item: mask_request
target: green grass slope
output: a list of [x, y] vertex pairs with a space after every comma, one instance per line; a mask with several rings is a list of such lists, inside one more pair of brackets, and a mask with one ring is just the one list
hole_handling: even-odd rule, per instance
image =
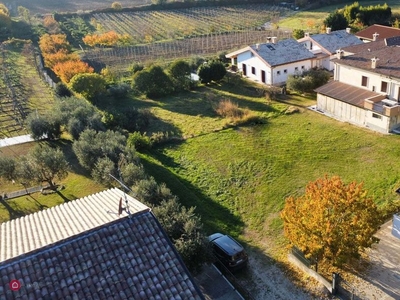
[[[165, 182], [186, 206], [196, 206], [205, 224], [207, 231], [223, 231], [239, 237], [249, 230], [261, 237], [277, 241], [281, 239], [282, 225], [279, 215], [286, 197], [303, 193], [307, 183], [325, 175], [339, 175], [346, 182], [354, 181], [363, 182], [371, 197], [380, 205], [397, 198], [394, 190], [400, 186], [400, 176], [396, 170], [400, 167], [400, 137], [395, 135], [384, 135], [334, 120], [308, 109], [301, 109], [301, 113], [283, 114], [286, 104], [274, 102], [266, 111], [276, 109], [276, 113], [269, 118], [267, 124], [233, 128], [201, 135], [189, 139], [183, 143], [156, 149], [142, 156], [147, 170], [160, 182]], [[250, 107], [256, 103], [262, 104], [266, 101], [261, 98], [249, 97], [242, 100], [242, 107]], [[177, 113], [163, 110], [163, 117], [171, 115], [170, 121], [178, 120]], [[197, 120], [181, 111], [181, 117], [191, 118], [195, 124]], [[287, 100], [299, 102], [298, 98]], [[304, 100], [308, 105], [310, 100]], [[216, 94], [221, 93], [219, 89]]]

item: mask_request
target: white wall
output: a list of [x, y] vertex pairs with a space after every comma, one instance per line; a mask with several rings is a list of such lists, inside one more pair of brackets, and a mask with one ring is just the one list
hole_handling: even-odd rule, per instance
[[[375, 86], [375, 92], [384, 94], [388, 94], [388, 99], [395, 100], [399, 99], [399, 93], [400, 81], [399, 79], [391, 78], [378, 74], [374, 73], [372, 68], [370, 72], [364, 70], [358, 69], [353, 68], [345, 65], [336, 64], [335, 79], [341, 82], [354, 86], [372, 91]], [[382, 81], [388, 82], [387, 93], [381, 92], [381, 87]], [[366, 76], [368, 78], [366, 87], [362, 86], [362, 76]]]
[[318, 94], [317, 97], [317, 109], [323, 111], [327, 115], [341, 121], [346, 122], [362, 127], [367, 127], [373, 130], [378, 132], [387, 133], [397, 127], [400, 121], [400, 117], [390, 117], [382, 115], [372, 111], [368, 110], [328, 97], [324, 95]]
[[[309, 70], [312, 66], [312, 60], [306, 60], [282, 65], [272, 68], [265, 64], [260, 58], [256, 56], [252, 56], [252, 52], [248, 51], [238, 55], [237, 60], [237, 66], [239, 71], [243, 72], [243, 64], [247, 65], [246, 66], [246, 77], [257, 82], [262, 83], [262, 71], [265, 71], [265, 84], [274, 85], [284, 84], [287, 81], [288, 75], [293, 74], [300, 73], [306, 70]], [[255, 69], [255, 74], [252, 73], [253, 66]]]
[[390, 130], [389, 125], [390, 121], [390, 117], [384, 116], [376, 113], [372, 111], [366, 110], [365, 119], [366, 126], [376, 131], [379, 131], [384, 133], [388, 133]]
[[305, 71], [310, 69], [312, 66], [312, 60], [304, 60], [306, 61], [301, 61], [283, 65], [279, 66], [273, 68], [273, 84], [277, 85], [278, 84], [282, 84], [286, 82], [288, 78], [289, 75], [292, 75], [297, 73], [301, 73]]
[[333, 99], [324, 95], [318, 94], [317, 97], [317, 109], [324, 111], [328, 115], [336, 119], [358, 125], [359, 126], [365, 126], [365, 109], [357, 107], [344, 102]]

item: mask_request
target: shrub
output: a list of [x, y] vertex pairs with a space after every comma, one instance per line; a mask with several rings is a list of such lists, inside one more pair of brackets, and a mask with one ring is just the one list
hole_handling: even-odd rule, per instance
[[156, 65], [152, 65], [149, 70], [143, 70], [136, 73], [133, 78], [134, 80], [133, 84], [137, 91], [144, 93], [148, 97], [152, 98], [156, 98], [170, 94], [173, 90], [171, 80], [161, 67]]
[[201, 83], [211, 83], [209, 82], [214, 81], [218, 82], [223, 79], [223, 78], [227, 72], [225, 67], [223, 63], [219, 61], [215, 60], [210, 61], [212, 62], [207, 63], [203, 63], [198, 69], [197, 74], [199, 75]]
[[64, 83], [60, 82], [56, 84], [55, 92], [58, 97], [71, 97], [72, 95], [71, 91], [69, 89]]
[[130, 88], [129, 84], [125, 83], [120, 83], [110, 87], [108, 90], [109, 94], [116, 99], [120, 99], [124, 97], [129, 93], [130, 89]]
[[143, 70], [144, 68], [144, 66], [143, 65], [138, 63], [134, 63], [129, 69], [130, 73], [131, 71], [133, 75], [134, 74], [138, 72]]
[[304, 74], [294, 75], [289, 75], [286, 84], [288, 89], [290, 89], [301, 93], [312, 92], [316, 88], [323, 85], [329, 81], [330, 75], [328, 71], [320, 69], [311, 69], [309, 70], [302, 73]]
[[153, 133], [150, 138], [152, 145], [153, 146], [157, 145], [161, 145], [170, 141], [180, 141], [183, 139], [180, 137], [173, 134], [175, 133], [163, 132], [155, 132], [157, 133]]
[[159, 205], [163, 201], [168, 201], [172, 200], [176, 198], [166, 186], [164, 183], [158, 184], [152, 176], [148, 179], [140, 180], [133, 188], [136, 194], [136, 196], [140, 201], [144, 202], [150, 206]]
[[152, 142], [150, 138], [144, 134], [140, 134], [142, 133], [136, 131], [136, 132], [129, 134], [129, 136], [127, 142], [128, 145], [135, 148], [137, 150], [139, 150], [150, 149], [152, 145]]

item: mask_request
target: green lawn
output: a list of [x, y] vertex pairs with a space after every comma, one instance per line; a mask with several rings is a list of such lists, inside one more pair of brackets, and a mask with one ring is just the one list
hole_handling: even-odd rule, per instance
[[[400, 167], [400, 137], [395, 135], [384, 135], [343, 123], [306, 109], [301, 109], [300, 113], [288, 115], [283, 113], [286, 105], [299, 103], [299, 96], [287, 99], [288, 104], [273, 102], [268, 108], [264, 99], [256, 97], [243, 97], [240, 102], [242, 107], [265, 107], [265, 112], [274, 111], [267, 124], [227, 129], [190, 138], [184, 143], [156, 149], [142, 156], [147, 171], [160, 182], [165, 182], [186, 206], [196, 206], [208, 232], [223, 231], [247, 240], [249, 232], [257, 233], [258, 237], [270, 239], [275, 242], [282, 242], [282, 223], [279, 217], [279, 212], [283, 207], [285, 198], [291, 195], [300, 195], [308, 182], [324, 176], [339, 175], [346, 182], [354, 181], [363, 182], [370, 195], [380, 205], [397, 198], [394, 190], [400, 186], [400, 176], [396, 170]], [[208, 124], [209, 120], [198, 119], [191, 114], [163, 109], [160, 104], [155, 112], [179, 124], [182, 117], [194, 128], [204, 128], [202, 121]], [[214, 90], [216, 95], [224, 92], [219, 87]], [[303, 99], [303, 103], [310, 104], [311, 100]], [[247, 241], [254, 245], [257, 241]]]

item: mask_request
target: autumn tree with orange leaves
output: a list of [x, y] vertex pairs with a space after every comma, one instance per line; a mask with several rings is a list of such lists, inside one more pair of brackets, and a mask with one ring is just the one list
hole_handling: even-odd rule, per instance
[[297, 198], [292, 196], [287, 198], [281, 214], [284, 224], [284, 233], [292, 245], [298, 247], [307, 256], [319, 260], [325, 259], [339, 266], [353, 258], [359, 257], [361, 250], [372, 245], [374, 241], [373, 236], [380, 224], [380, 214], [373, 200], [367, 196], [367, 192], [363, 188], [363, 184], [352, 182], [347, 185], [336, 175], [331, 178], [325, 177], [309, 183], [306, 188], [305, 194]]
[[126, 34], [122, 35], [118, 34], [114, 31], [110, 31], [105, 33], [99, 34], [86, 35], [83, 39], [83, 42], [87, 45], [93, 47], [98, 45], [103, 46], [113, 46], [119, 43], [125, 43], [129, 41], [130, 40], [130, 36]]
[[78, 74], [85, 73], [93, 73], [94, 69], [88, 65], [88, 64], [80, 60], [67, 60], [69, 61], [60, 62], [55, 65], [54, 64], [53, 70], [56, 75], [65, 83], [69, 83], [72, 77], [73, 77]]
[[71, 49], [69, 42], [67, 40], [66, 35], [62, 34], [45, 34], [40, 38], [39, 42], [39, 46], [43, 56], [46, 67], [51, 68], [56, 75], [65, 83], [69, 83], [69, 82], [74, 75], [84, 73], [93, 73], [94, 69], [87, 64], [87, 63], [80, 60], [79, 55], [75, 53], [71, 53], [70, 49]]

